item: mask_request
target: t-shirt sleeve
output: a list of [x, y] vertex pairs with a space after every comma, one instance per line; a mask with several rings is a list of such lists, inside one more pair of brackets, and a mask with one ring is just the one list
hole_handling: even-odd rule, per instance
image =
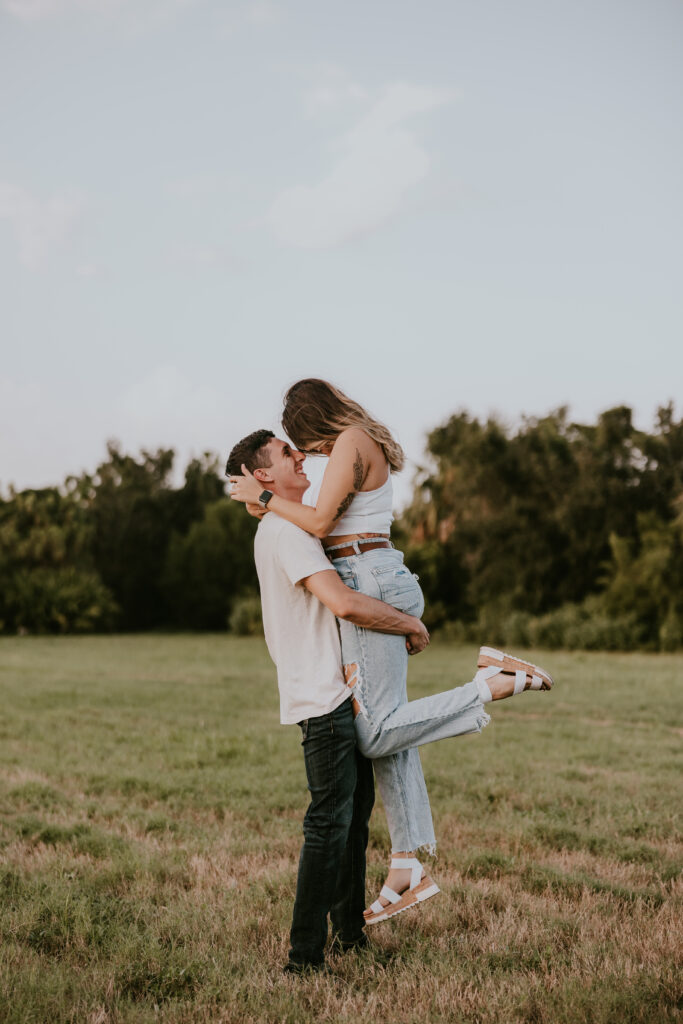
[[324, 553], [320, 541], [316, 538], [292, 524], [287, 523], [280, 531], [277, 542], [277, 556], [284, 571], [292, 584], [296, 584], [301, 580], [320, 571], [333, 570], [332, 565]]

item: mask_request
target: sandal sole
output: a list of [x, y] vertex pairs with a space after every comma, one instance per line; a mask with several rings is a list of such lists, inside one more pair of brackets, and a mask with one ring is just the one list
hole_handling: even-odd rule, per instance
[[375, 924], [384, 921], [413, 907], [417, 907], [423, 902], [441, 891], [437, 884], [427, 876], [415, 888], [404, 893], [399, 903], [391, 904], [381, 913], [365, 919], [365, 925]]
[[534, 664], [512, 656], [494, 648], [481, 646], [477, 663], [478, 668], [493, 666], [500, 667], [503, 671], [512, 672], [522, 670], [530, 674], [536, 674], [542, 679], [543, 683], [542, 689], [549, 690], [553, 687], [554, 681], [551, 675], [545, 670]]

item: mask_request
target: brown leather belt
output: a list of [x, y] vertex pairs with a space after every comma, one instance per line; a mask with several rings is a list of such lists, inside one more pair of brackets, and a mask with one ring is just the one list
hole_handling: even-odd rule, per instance
[[379, 548], [389, 548], [393, 547], [392, 543], [388, 540], [379, 540], [374, 542], [361, 540], [356, 542], [358, 550], [351, 544], [347, 546], [328, 551], [326, 551], [327, 557], [332, 561], [341, 558], [351, 557], [360, 553]]

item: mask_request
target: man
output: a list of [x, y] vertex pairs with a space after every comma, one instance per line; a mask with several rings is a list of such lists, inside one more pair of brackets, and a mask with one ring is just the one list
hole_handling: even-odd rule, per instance
[[[311, 800], [304, 821], [304, 844], [300, 856], [287, 971], [296, 973], [322, 967], [330, 914], [336, 945], [343, 950], [364, 945], [365, 863], [369, 818], [374, 802], [373, 766], [356, 749], [350, 692], [344, 678], [336, 616], [368, 629], [405, 636], [412, 652], [423, 650], [430, 638], [420, 620], [346, 587], [330, 564], [318, 540], [270, 512], [261, 519], [255, 539], [255, 557], [260, 586], [266, 642], [277, 669], [282, 724], [300, 724]], [[268, 431], [260, 430], [243, 439], [231, 450], [226, 469], [228, 475], [240, 474], [243, 463], [263, 485], [264, 490], [300, 502], [309, 484], [302, 465], [305, 456]]]

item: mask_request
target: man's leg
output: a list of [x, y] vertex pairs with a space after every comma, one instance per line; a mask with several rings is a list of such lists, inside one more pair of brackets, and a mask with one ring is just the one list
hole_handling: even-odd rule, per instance
[[311, 801], [304, 819], [304, 843], [300, 856], [296, 895], [290, 936], [289, 967], [322, 966], [328, 929], [327, 918], [334, 900], [335, 889], [353, 815], [353, 801], [356, 782], [356, 751], [352, 709], [350, 701], [346, 701], [331, 714], [309, 719], [302, 724], [304, 754]]
[[336, 941], [343, 950], [363, 943], [365, 939], [363, 929], [364, 925], [366, 862], [366, 852], [369, 835], [369, 822], [375, 799], [373, 768], [372, 762], [356, 751], [356, 787], [354, 796], [353, 817], [338, 877], [335, 895], [330, 915]]

